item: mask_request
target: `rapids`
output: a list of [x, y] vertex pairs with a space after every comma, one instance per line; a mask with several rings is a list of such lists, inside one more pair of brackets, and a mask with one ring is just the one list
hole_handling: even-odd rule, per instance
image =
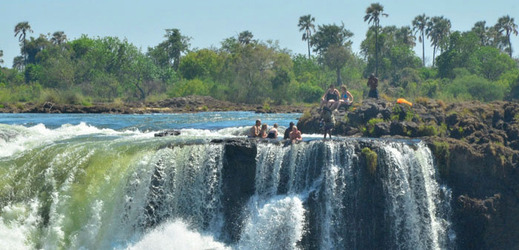
[[[182, 117], [143, 116], [132, 122], [118, 120], [107, 115], [90, 120], [73, 115], [66, 123], [53, 120], [39, 124], [28, 118], [0, 117], [0, 179], [0, 249], [322, 249], [453, 249], [456, 237], [450, 222], [450, 190], [438, 180], [431, 152], [422, 142], [342, 138], [323, 141], [320, 135], [306, 135], [304, 142], [292, 145], [280, 140], [252, 140], [244, 138], [249, 125], [258, 117], [270, 124], [278, 122], [282, 128], [301, 114], [261, 115], [244, 112], [224, 113]], [[369, 172], [362, 148], [369, 148], [378, 154], [376, 173]], [[181, 136], [153, 138], [154, 131], [172, 128], [181, 130]], [[215, 122], [208, 122], [206, 117], [213, 117]]]

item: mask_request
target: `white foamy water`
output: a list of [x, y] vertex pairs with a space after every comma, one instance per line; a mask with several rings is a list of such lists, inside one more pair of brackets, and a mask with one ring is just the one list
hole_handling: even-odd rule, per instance
[[241, 249], [245, 250], [252, 249], [272, 250], [283, 249], [297, 249], [297, 243], [301, 240], [304, 230], [305, 212], [302, 201], [297, 197], [287, 197], [279, 196], [271, 199], [263, 203], [263, 201], [254, 199], [250, 205], [251, 212], [247, 221], [239, 243], [236, 249]]
[[215, 241], [213, 237], [209, 235], [205, 235], [188, 229], [188, 225], [180, 220], [172, 222], [168, 222], [150, 231], [140, 240], [136, 243], [128, 247], [127, 249], [132, 250], [168, 250], [172, 249], [179, 250], [209, 249], [216, 250], [226, 250], [231, 248], [222, 243]]
[[[447, 189], [438, 185], [431, 153], [423, 143], [360, 139], [321, 140], [323, 135], [302, 134], [306, 141], [297, 144], [269, 143], [265, 140], [243, 146], [223, 143], [209, 143], [214, 138], [245, 138], [250, 126], [204, 126], [176, 128], [182, 135], [154, 138], [159, 129], [139, 129], [130, 125], [118, 130], [98, 127], [84, 123], [44, 127], [43, 123], [28, 127], [0, 124], [0, 249], [300, 249], [344, 249], [377, 248], [384, 244], [390, 249], [450, 249], [453, 245], [446, 236], [452, 232], [447, 209], [450, 199]], [[360, 150], [367, 146], [378, 154], [377, 174], [368, 173]], [[242, 169], [246, 183], [232, 174]], [[368, 201], [375, 194], [380, 202]]]
[[63, 140], [88, 135], [122, 136], [125, 135], [139, 135], [143, 133], [136, 131], [126, 131], [120, 132], [110, 129], [100, 129], [82, 122], [81, 124], [75, 125], [65, 124], [58, 128], [54, 129], [50, 129], [45, 126], [46, 125], [40, 124], [30, 127], [26, 127], [18, 125], [8, 125], [0, 124], [0, 157], [5, 157], [10, 156], [16, 153], [53, 143], [59, 140]]

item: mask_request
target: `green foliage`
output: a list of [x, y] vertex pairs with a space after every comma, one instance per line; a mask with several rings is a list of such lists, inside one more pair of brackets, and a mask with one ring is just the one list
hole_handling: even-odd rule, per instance
[[192, 95], [197, 95], [204, 96], [209, 94], [210, 86], [202, 81], [198, 79], [194, 79], [192, 80], [183, 80], [177, 83], [167, 94], [171, 97], [178, 97]]
[[224, 63], [224, 58], [216, 52], [208, 49], [203, 49], [196, 51], [190, 52], [185, 56], [182, 59], [180, 63], [179, 70], [180, 74], [187, 80], [191, 80], [195, 78], [203, 79], [211, 77], [216, 80], [220, 71], [221, 73]]
[[430, 145], [431, 150], [439, 167], [439, 171], [442, 176], [446, 176], [449, 174], [450, 160], [450, 147], [448, 143], [449, 142], [441, 141], [433, 141], [432, 145]]
[[0, 83], [0, 103], [8, 103], [27, 102], [32, 101], [37, 99], [42, 89], [41, 85], [37, 83], [30, 83], [28, 84], [23, 84], [15, 86], [6, 86]]
[[[497, 27], [474, 29], [470, 32], [451, 32], [449, 36], [450, 23], [447, 19], [438, 17], [430, 19], [429, 39], [433, 39], [434, 53], [441, 51], [437, 59], [437, 67], [423, 67], [420, 59], [413, 50], [416, 42], [410, 27], [382, 26], [369, 28], [361, 45], [361, 56], [351, 52], [351, 38], [353, 34], [342, 25], [328, 24], [319, 25], [315, 34], [311, 35], [313, 18], [308, 15], [304, 25], [299, 26], [304, 32], [304, 39], [318, 55], [293, 54], [286, 49], [281, 49], [277, 41], [262, 41], [255, 39], [251, 31], [245, 31], [236, 36], [225, 39], [218, 48], [188, 50], [190, 38], [185, 36], [177, 29], [167, 29], [163, 41], [144, 52], [126, 40], [115, 37], [100, 37], [92, 38], [85, 35], [68, 42], [64, 33], [60, 31], [32, 37], [25, 37], [31, 30], [28, 23], [20, 23], [17, 33], [21, 43], [21, 55], [15, 58], [13, 69], [0, 68], [0, 99], [1, 103], [38, 102], [48, 101], [86, 105], [96, 102], [158, 101], [165, 98], [189, 95], [209, 95], [218, 99], [264, 105], [269, 108], [274, 104], [285, 104], [318, 103], [329, 83], [343, 83], [353, 95], [356, 102], [361, 101], [367, 93], [366, 78], [375, 68], [375, 58], [378, 58], [379, 86], [380, 95], [390, 99], [402, 97], [410, 99], [421, 97], [441, 99], [448, 101], [475, 100], [487, 101], [507, 99], [519, 99], [519, 70], [517, 62], [502, 52], [509, 52], [510, 44], [505, 44], [505, 35], [498, 32]], [[413, 114], [404, 110], [391, 118], [402, 120], [414, 120]], [[441, 127], [432, 128], [424, 127], [421, 131], [425, 134], [441, 133]], [[374, 126], [367, 124], [366, 133]]]
[[362, 149], [361, 153], [363, 157], [366, 162], [366, 166], [368, 171], [371, 175], [374, 175], [377, 169], [377, 160], [378, 156], [376, 152], [372, 151], [370, 148], [366, 147]]
[[439, 134], [440, 132], [438, 126], [435, 124], [426, 124], [422, 123], [418, 128], [417, 132], [417, 136], [435, 136]]
[[371, 118], [366, 124], [366, 125], [365, 135], [370, 136], [374, 135], [374, 133], [375, 125], [379, 123], [383, 122], [385, 121], [381, 118]]
[[319, 102], [320, 98], [324, 92], [320, 87], [312, 85], [307, 83], [304, 83], [300, 85], [299, 90], [299, 94], [298, 96], [301, 101], [308, 103], [312, 103]]
[[489, 81], [483, 78], [473, 75], [467, 75], [454, 79], [450, 85], [446, 86], [446, 93], [451, 95], [455, 98], [465, 100], [469, 100], [473, 99], [487, 102], [495, 100], [503, 100], [504, 94], [506, 87]]
[[330, 25], [319, 25], [316, 33], [312, 36], [311, 43], [314, 47], [314, 51], [322, 55], [326, 52], [326, 51], [331, 45], [342, 46], [346, 45], [347, 46], [351, 45], [351, 41], [348, 40], [353, 36], [353, 33], [345, 28], [343, 23], [340, 27], [334, 23]]
[[411, 108], [406, 105], [395, 105], [393, 108], [390, 118], [391, 120], [398, 121], [412, 121], [414, 117], [415, 119], [415, 114], [413, 113]]

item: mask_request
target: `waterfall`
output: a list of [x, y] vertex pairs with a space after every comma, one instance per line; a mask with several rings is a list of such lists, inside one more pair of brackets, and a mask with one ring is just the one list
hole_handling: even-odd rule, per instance
[[[43, 143], [31, 149], [0, 158], [0, 239], [2, 248], [86, 249], [127, 248], [140, 249], [149, 248], [282, 249], [454, 249], [455, 234], [450, 223], [450, 190], [439, 182], [430, 150], [421, 142], [371, 140], [311, 141], [295, 144], [272, 143], [237, 139], [231, 142], [185, 141], [170, 139], [155, 140], [148, 138], [123, 138], [108, 140], [104, 138], [76, 139], [65, 138], [65, 143]], [[367, 147], [378, 154], [376, 172], [369, 172], [361, 150]]]

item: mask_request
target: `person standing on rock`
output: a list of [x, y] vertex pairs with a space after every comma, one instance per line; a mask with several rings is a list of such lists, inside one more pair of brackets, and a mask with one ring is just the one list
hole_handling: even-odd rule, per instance
[[321, 120], [322, 128], [324, 132], [324, 139], [326, 139], [326, 135], [328, 134], [330, 139], [331, 139], [331, 132], [333, 129], [335, 125], [335, 119], [333, 113], [331, 109], [327, 107], [324, 107], [321, 113]]
[[261, 129], [261, 120], [257, 119], [255, 125], [250, 128], [248, 137], [251, 138], [255, 138], [259, 137]]
[[367, 85], [370, 89], [368, 94], [368, 98], [373, 98], [378, 99], [378, 97], [379, 97], [377, 88], [378, 86], [378, 79], [379, 78], [375, 77], [374, 73], [372, 73], [369, 78], [367, 84]]

